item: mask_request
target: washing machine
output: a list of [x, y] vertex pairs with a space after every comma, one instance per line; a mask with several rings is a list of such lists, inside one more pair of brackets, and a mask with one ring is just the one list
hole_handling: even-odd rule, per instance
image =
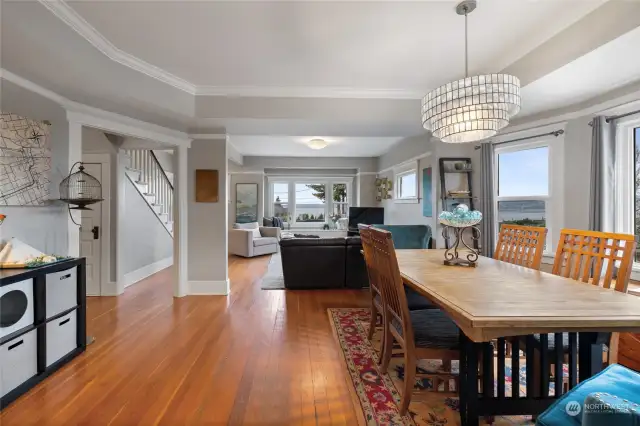
[[29, 279], [0, 287], [0, 338], [1, 338], [30, 325], [34, 324], [34, 302], [33, 279]]

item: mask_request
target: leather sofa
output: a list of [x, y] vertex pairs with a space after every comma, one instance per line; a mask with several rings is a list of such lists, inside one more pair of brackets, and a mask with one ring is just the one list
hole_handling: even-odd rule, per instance
[[290, 289], [333, 289], [352, 288], [359, 289], [368, 286], [368, 278], [363, 257], [360, 252], [362, 248], [360, 237], [340, 237], [338, 238], [288, 238], [280, 240], [280, 248], [285, 288]]

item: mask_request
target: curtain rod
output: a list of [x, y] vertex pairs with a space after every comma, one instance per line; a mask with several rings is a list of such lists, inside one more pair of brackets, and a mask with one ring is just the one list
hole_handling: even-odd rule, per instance
[[[608, 123], [625, 117], [635, 115], [640, 113], [640, 110], [636, 110], [628, 113], [612, 116], [605, 117], [605, 121]], [[589, 126], [593, 126], [593, 120], [588, 123]]]
[[[560, 129], [554, 131], [542, 134], [526, 137], [519, 138], [503, 142], [496, 143], [492, 144], [493, 146], [506, 144], [525, 140], [533, 139], [545, 136], [552, 136], [557, 137], [563, 134], [564, 134], [564, 130]], [[480, 145], [475, 147], [476, 150], [480, 149]]]

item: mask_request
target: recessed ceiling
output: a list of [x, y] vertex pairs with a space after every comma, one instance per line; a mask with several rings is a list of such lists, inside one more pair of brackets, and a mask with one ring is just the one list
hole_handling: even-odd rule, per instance
[[[298, 157], [377, 157], [389, 151], [391, 147], [403, 138], [397, 137], [393, 138], [389, 137], [382, 138], [370, 137], [327, 137], [319, 135], [311, 136], [264, 136], [242, 135], [229, 135], [229, 141], [242, 155], [259, 156]], [[311, 149], [306, 143], [315, 138], [324, 139], [328, 143], [325, 148], [319, 150]]]
[[[427, 90], [464, 75], [464, 19], [454, 13], [455, 1], [396, 2], [272, 1], [261, 2], [181, 1], [74, 1], [67, 3], [99, 32], [118, 48], [197, 86], [230, 87], [265, 87], [286, 88], [297, 87], [386, 90], [422, 97]], [[600, 5], [602, 0], [532, 1], [482, 0], [469, 19], [470, 43], [470, 72], [498, 72]]]
[[527, 100], [523, 104], [521, 114], [529, 115], [582, 102], [631, 83], [640, 79], [640, 55], [631, 52], [637, 52], [640, 45], [640, 27], [629, 32], [543, 77], [522, 89], [522, 97]]

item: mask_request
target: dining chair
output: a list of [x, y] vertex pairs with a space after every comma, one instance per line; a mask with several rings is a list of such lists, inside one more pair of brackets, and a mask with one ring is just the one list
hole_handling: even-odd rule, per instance
[[[561, 276], [585, 283], [624, 293], [627, 292], [636, 246], [635, 238], [633, 235], [569, 229], [562, 229], [553, 264], [552, 273]], [[616, 356], [619, 338], [619, 333], [602, 334], [600, 342], [609, 346], [607, 354], [611, 363], [611, 356]], [[568, 334], [564, 332], [562, 345], [565, 352], [569, 351], [569, 339]], [[548, 340], [548, 349], [550, 353], [555, 350], [555, 343], [550, 333]], [[539, 343], [539, 335], [535, 338]]]
[[547, 229], [543, 227], [524, 226], [508, 224], [502, 224], [500, 230], [493, 258], [505, 262], [527, 267], [532, 269], [539, 270], [547, 234]]
[[[410, 311], [391, 235], [389, 232], [372, 228], [369, 232], [373, 253], [373, 265], [380, 289], [383, 295], [383, 302], [385, 329], [383, 357], [381, 372], [386, 374], [390, 362], [393, 343], [397, 341], [404, 354], [404, 388], [399, 407], [400, 415], [404, 416], [407, 412], [414, 388], [416, 376], [430, 378], [434, 385], [432, 389], [437, 391], [441, 381], [445, 392], [451, 392], [450, 380], [455, 380], [455, 390], [459, 388], [458, 376], [451, 373], [451, 360], [459, 360], [459, 328], [441, 310], [429, 309]], [[419, 374], [416, 371], [418, 359], [442, 360], [444, 372]]]
[[[359, 225], [359, 229], [367, 273], [369, 281], [370, 297], [370, 304], [371, 316], [368, 334], [368, 339], [372, 340], [378, 320], [383, 324], [383, 309], [382, 294], [375, 276], [375, 271], [373, 259], [373, 252], [370, 233], [370, 226]], [[384, 346], [384, 342], [381, 342], [380, 355]], [[379, 358], [382, 359], [382, 354]]]

